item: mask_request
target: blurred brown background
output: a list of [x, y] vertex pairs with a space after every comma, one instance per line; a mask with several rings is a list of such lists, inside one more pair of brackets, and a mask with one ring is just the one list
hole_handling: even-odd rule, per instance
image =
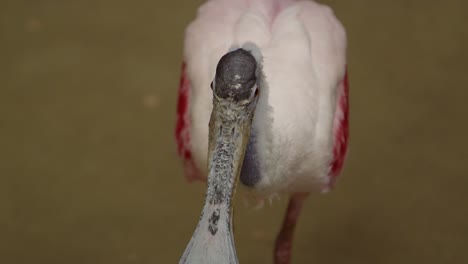
[[[175, 151], [173, 132], [184, 28], [193, 17], [201, 1], [113, 0], [92, 1], [13, 0], [0, 3], [0, 264], [58, 263], [80, 264], [85, 263], [176, 263], [195, 227], [203, 203], [204, 185], [186, 183]], [[330, 0], [322, 2], [331, 5], [348, 30], [349, 40], [349, 67], [351, 87], [351, 149], [346, 169], [336, 189], [328, 195], [317, 195], [309, 199], [299, 224], [293, 252], [293, 263], [468, 263], [468, 160], [467, 89], [468, 2], [463, 0], [429, 1], [399, 1]], [[260, 210], [252, 210], [237, 202], [235, 238], [241, 263], [271, 263], [273, 241], [282, 218], [286, 198]]]

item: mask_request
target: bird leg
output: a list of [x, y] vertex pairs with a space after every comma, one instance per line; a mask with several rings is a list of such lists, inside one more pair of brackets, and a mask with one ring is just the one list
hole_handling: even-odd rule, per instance
[[276, 239], [275, 249], [274, 254], [274, 264], [291, 264], [291, 253], [293, 236], [297, 221], [302, 209], [303, 204], [308, 195], [307, 193], [296, 193], [291, 196], [283, 222], [281, 229]]

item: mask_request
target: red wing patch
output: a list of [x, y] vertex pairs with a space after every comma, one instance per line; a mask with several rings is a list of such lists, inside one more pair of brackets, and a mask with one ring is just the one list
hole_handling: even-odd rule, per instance
[[177, 105], [177, 118], [175, 132], [176, 141], [177, 145], [177, 149], [179, 157], [183, 160], [186, 178], [190, 182], [194, 180], [201, 179], [195, 165], [192, 154], [190, 144], [190, 129], [189, 106], [190, 88], [191, 90], [190, 82], [187, 75], [186, 70], [186, 66], [185, 61], [182, 65], [182, 70], [179, 87]]
[[347, 152], [348, 147], [349, 129], [349, 86], [347, 70], [339, 88], [339, 94], [334, 119], [334, 126], [333, 130], [334, 136], [333, 159], [330, 165], [330, 182], [328, 187], [331, 189], [340, 173], [342, 171]]

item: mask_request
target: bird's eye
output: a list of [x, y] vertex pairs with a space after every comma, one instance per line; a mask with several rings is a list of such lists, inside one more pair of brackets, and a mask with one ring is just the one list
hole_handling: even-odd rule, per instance
[[213, 90], [213, 82], [211, 82], [210, 85], [211, 90]]
[[257, 87], [254, 93], [254, 95], [256, 98], [259, 94], [259, 90]]

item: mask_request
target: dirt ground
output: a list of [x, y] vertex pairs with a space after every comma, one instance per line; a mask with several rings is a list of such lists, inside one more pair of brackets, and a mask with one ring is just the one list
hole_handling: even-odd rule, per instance
[[[185, 183], [181, 166], [176, 156], [173, 133], [184, 28], [193, 17], [201, 1], [113, 0], [89, 1], [25, 0], [7, 1], [0, 2], [0, 263], [13, 264], [176, 263], [194, 230], [203, 203], [204, 185]], [[293, 254], [293, 263], [357, 263], [362, 264], [393, 263], [468, 263], [468, 129], [467, 90], [468, 1], [460, 0], [434, 1], [386, 0], [323, 1], [332, 6], [347, 30], [349, 39], [349, 70], [351, 89], [351, 146], [345, 170], [334, 191], [326, 195], [314, 195], [308, 201], [298, 227]], [[238, 199], [235, 218], [235, 239], [241, 263], [271, 263], [273, 243], [287, 200], [283, 198], [260, 210], [249, 209]]]

